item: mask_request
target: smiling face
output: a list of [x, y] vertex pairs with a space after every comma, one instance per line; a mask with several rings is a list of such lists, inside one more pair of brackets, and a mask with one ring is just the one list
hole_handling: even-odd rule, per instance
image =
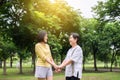
[[71, 33], [69, 37], [69, 42], [71, 46], [72, 46], [76, 45], [79, 41], [79, 34], [77, 33]]
[[48, 39], [48, 37], [46, 33], [44, 37], [44, 42], [47, 43]]
[[77, 39], [74, 38], [73, 35], [70, 35], [69, 40], [69, 42], [71, 46], [76, 43], [77, 43]]

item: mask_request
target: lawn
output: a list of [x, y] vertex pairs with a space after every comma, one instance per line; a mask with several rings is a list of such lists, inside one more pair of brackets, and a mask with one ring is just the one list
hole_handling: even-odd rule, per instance
[[[32, 69], [30, 68], [25, 68], [23, 69], [24, 73], [25, 74], [18, 74], [18, 69], [16, 68], [8, 68], [7, 73], [7, 75], [2, 75], [2, 69], [0, 69], [0, 80], [37, 80], [34, 78], [34, 74], [32, 73]], [[120, 80], [120, 72], [83, 72], [83, 76], [82, 80]], [[54, 73], [54, 80], [64, 80], [64, 72], [61, 73], [57, 74], [59, 73]]]

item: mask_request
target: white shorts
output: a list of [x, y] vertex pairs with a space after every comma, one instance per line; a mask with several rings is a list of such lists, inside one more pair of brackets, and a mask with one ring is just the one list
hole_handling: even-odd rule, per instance
[[53, 76], [53, 72], [51, 66], [49, 69], [48, 67], [36, 66], [35, 75], [36, 78], [46, 78], [52, 76]]

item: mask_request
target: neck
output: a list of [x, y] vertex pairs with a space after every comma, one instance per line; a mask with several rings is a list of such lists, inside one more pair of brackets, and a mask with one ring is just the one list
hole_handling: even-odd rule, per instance
[[77, 43], [76, 43], [72, 45], [72, 49], [73, 48], [78, 45], [77, 44]]
[[45, 42], [39, 42], [44, 45], [45, 45]]

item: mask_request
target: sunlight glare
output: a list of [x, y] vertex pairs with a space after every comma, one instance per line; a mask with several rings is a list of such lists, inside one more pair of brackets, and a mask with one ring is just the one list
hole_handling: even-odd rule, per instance
[[52, 3], [56, 2], [54, 0], [50, 0], [51, 4]]

